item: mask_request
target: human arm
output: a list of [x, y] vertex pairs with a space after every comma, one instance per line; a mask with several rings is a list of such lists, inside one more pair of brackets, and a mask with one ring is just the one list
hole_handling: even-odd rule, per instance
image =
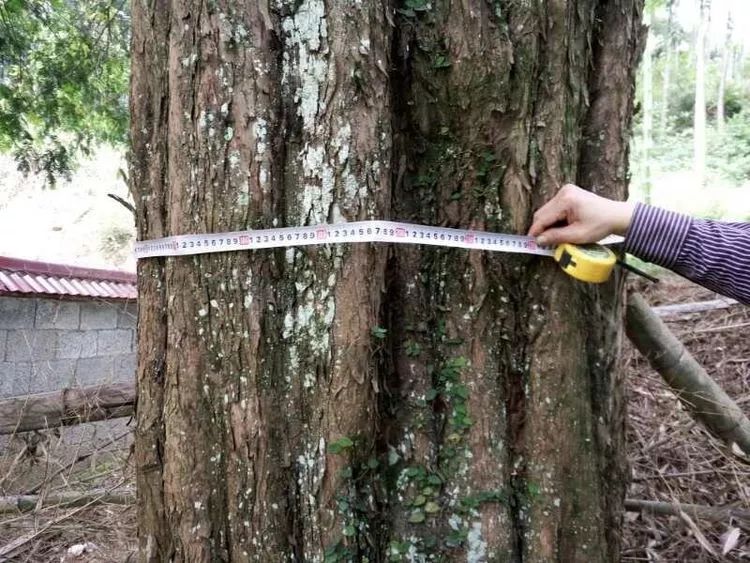
[[693, 281], [718, 293], [732, 297], [745, 304], [750, 304], [750, 223], [732, 223], [695, 218], [644, 204], [637, 204], [624, 244], [625, 251], [646, 261], [661, 265]]
[[729, 223], [694, 218], [648, 205], [619, 202], [600, 197], [572, 185], [566, 185], [544, 206], [536, 212], [529, 234], [538, 238], [539, 244], [582, 243], [594, 242], [610, 234], [625, 235], [625, 250], [644, 260], [664, 266], [697, 283], [725, 295], [730, 296], [750, 305], [750, 223]]

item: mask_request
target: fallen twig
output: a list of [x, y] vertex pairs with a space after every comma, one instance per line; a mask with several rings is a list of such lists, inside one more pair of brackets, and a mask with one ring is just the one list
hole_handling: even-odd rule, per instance
[[666, 305], [654, 307], [653, 310], [656, 315], [663, 318], [670, 317], [699, 312], [728, 308], [739, 303], [736, 300], [724, 298], [713, 300], [700, 302], [681, 304]]
[[[115, 493], [105, 489], [96, 489], [91, 491], [81, 492], [71, 491], [49, 494], [45, 496], [43, 500], [45, 506], [55, 505], [74, 506], [89, 505], [95, 503], [128, 504], [134, 501], [136, 495], [132, 489], [124, 489]], [[0, 497], [0, 513], [29, 511], [35, 509], [40, 499], [40, 495], [12, 495], [10, 496]]]
[[7, 399], [0, 401], [0, 435], [62, 426], [92, 421], [131, 416], [135, 397], [135, 386], [131, 383], [117, 383], [70, 389], [60, 391]]
[[625, 510], [632, 512], [642, 512], [657, 515], [676, 516], [680, 517], [681, 511], [692, 517], [708, 520], [717, 521], [725, 520], [732, 518], [750, 522], [750, 510], [733, 507], [714, 507], [694, 504], [674, 503], [637, 499], [625, 499]]

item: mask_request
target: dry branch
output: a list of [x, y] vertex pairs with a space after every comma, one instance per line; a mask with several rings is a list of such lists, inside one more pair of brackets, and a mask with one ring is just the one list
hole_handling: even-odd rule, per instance
[[658, 306], [653, 308], [654, 313], [658, 316], [663, 318], [667, 317], [671, 317], [699, 312], [716, 310], [728, 308], [739, 303], [735, 300], [724, 297], [719, 299], [699, 302]]
[[131, 382], [70, 389], [60, 391], [7, 399], [0, 401], [0, 435], [43, 429], [107, 419], [132, 416], [135, 397], [135, 387]]
[[131, 489], [124, 489], [117, 491], [108, 491], [104, 489], [97, 489], [84, 492], [69, 491], [44, 495], [15, 495], [0, 497], [0, 513], [15, 512], [23, 512], [35, 509], [42, 497], [43, 506], [62, 505], [72, 507], [96, 503], [101, 504], [107, 503], [112, 504], [131, 504], [135, 499], [135, 492]]
[[652, 310], [642, 297], [636, 293], [629, 296], [626, 317], [626, 331], [629, 338], [640, 352], [646, 357], [652, 366], [670, 386], [696, 419], [700, 420], [705, 426], [728, 444], [736, 443], [744, 453], [750, 453], [750, 422], [738, 406], [706, 372]]
[[679, 516], [682, 511], [689, 516], [701, 519], [716, 521], [722, 521], [731, 518], [739, 519], [750, 522], [750, 510], [747, 510], [734, 507], [716, 507], [692, 504], [663, 502], [637, 499], [625, 499], [625, 510], [633, 512], [642, 512], [656, 515]]

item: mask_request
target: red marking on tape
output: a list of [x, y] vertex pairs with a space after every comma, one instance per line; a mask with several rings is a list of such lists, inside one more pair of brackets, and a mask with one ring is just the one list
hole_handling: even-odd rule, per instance
[[319, 239], [323, 239], [323, 240], [327, 239], [328, 234], [327, 229], [321, 228], [316, 230], [316, 238]]
[[396, 228], [395, 231], [396, 236], [399, 237], [405, 237], [407, 234], [406, 230], [403, 228]]
[[475, 242], [475, 235], [470, 233], [465, 235], [465, 242], [470, 244], [474, 244]]
[[250, 243], [250, 237], [246, 235], [241, 235], [239, 238], [239, 240], [240, 244], [245, 245], [251, 244]]

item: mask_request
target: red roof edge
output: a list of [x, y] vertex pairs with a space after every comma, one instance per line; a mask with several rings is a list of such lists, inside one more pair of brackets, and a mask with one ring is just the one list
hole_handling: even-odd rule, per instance
[[71, 277], [93, 280], [103, 280], [135, 284], [137, 279], [135, 273], [117, 270], [111, 270], [74, 266], [6, 257], [0, 256], [0, 269], [35, 274]]

